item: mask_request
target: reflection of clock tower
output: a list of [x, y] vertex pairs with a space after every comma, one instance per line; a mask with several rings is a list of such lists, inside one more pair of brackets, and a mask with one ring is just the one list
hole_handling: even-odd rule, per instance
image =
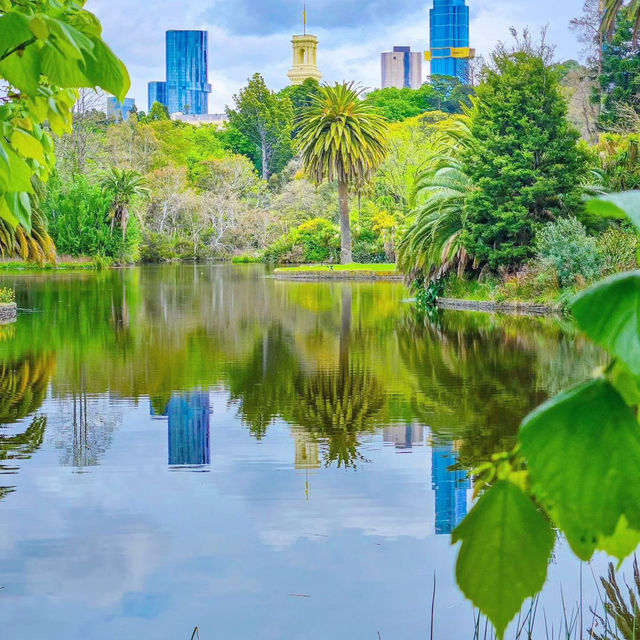
[[319, 82], [322, 78], [322, 74], [317, 65], [317, 60], [318, 38], [314, 35], [306, 34], [306, 9], [304, 15], [304, 35], [294, 35], [292, 39], [293, 51], [293, 65], [287, 74], [292, 84], [297, 85], [302, 84], [306, 79], [311, 78]]

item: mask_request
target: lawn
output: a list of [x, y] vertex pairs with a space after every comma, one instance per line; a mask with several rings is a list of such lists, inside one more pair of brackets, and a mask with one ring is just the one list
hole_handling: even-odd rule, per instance
[[279, 273], [286, 273], [307, 272], [311, 271], [316, 272], [327, 272], [336, 271], [340, 272], [361, 271], [366, 271], [378, 273], [393, 274], [396, 272], [396, 264], [366, 264], [350, 263], [352, 264], [340, 265], [308, 265], [292, 267], [286, 267], [275, 269]]

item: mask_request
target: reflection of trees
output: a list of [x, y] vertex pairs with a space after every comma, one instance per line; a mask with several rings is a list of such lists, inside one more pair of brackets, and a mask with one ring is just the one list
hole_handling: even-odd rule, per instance
[[115, 413], [115, 409], [108, 401], [89, 396], [85, 390], [78, 393], [74, 392], [59, 403], [59, 417], [57, 421], [59, 425], [56, 436], [56, 447], [62, 450], [61, 461], [62, 465], [80, 468], [98, 465], [101, 459], [111, 445], [112, 436], [120, 421], [120, 417]]
[[14, 422], [36, 411], [43, 403], [55, 366], [55, 357], [50, 354], [44, 354], [38, 355], [28, 354], [20, 358], [0, 363], [0, 424]]
[[[30, 426], [22, 433], [14, 435], [8, 436], [0, 434], [0, 474], [9, 474], [14, 473], [18, 470], [14, 465], [13, 461], [24, 460], [29, 458], [42, 444], [47, 421], [45, 416], [37, 416], [33, 420]], [[14, 490], [12, 486], [0, 486], [0, 499]]]
[[564, 369], [561, 382], [555, 376], [554, 384], [567, 385], [586, 376], [597, 360], [597, 354], [588, 349], [582, 357], [576, 357], [575, 346], [570, 358], [572, 341], [553, 325], [526, 318], [499, 319], [455, 313], [442, 315], [438, 328], [408, 321], [397, 333], [400, 356], [405, 367], [415, 374], [415, 387], [412, 402], [412, 413], [419, 421], [430, 426], [435, 434], [447, 439], [460, 441], [459, 462], [468, 469], [489, 458], [492, 453], [512, 447], [520, 423], [526, 414], [550, 396], [547, 381], [541, 384], [541, 365], [552, 366], [556, 349], [565, 349], [567, 358], [574, 363], [573, 367]]

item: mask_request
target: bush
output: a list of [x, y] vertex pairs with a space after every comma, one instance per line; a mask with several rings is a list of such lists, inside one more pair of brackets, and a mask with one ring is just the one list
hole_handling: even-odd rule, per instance
[[602, 261], [602, 270], [604, 275], [608, 275], [626, 271], [636, 269], [638, 265], [638, 251], [640, 248], [640, 240], [638, 236], [635, 232], [626, 230], [622, 228], [611, 228], [597, 238], [597, 245]]
[[586, 229], [577, 218], [564, 218], [548, 224], [541, 228], [536, 237], [536, 257], [540, 264], [553, 267], [557, 273], [558, 281], [561, 286], [570, 286], [581, 280], [589, 281], [598, 277], [602, 272], [603, 262], [595, 239], [587, 235]]
[[371, 229], [363, 229], [355, 232], [352, 252], [354, 262], [368, 264], [384, 263], [388, 262], [383, 243], [379, 234]]
[[110, 206], [110, 199], [98, 185], [92, 184], [85, 176], [77, 176], [74, 181], [64, 185], [55, 179], [50, 182], [48, 192], [43, 207], [49, 222], [49, 233], [54, 241], [59, 254], [73, 256], [107, 257], [122, 262], [132, 262], [137, 260], [139, 256], [140, 235], [139, 224], [134, 215], [130, 218], [125, 239], [123, 241], [121, 229], [112, 230], [108, 218]]
[[0, 288], [0, 304], [7, 304], [15, 302], [15, 293], [13, 289], [5, 288]]
[[325, 262], [337, 262], [339, 255], [340, 239], [337, 227], [324, 218], [317, 218], [302, 224], [277, 240], [261, 256], [262, 262], [277, 263], [302, 263]]
[[252, 264], [261, 262], [260, 259], [250, 255], [245, 254], [240, 256], [234, 256], [232, 259], [232, 264]]
[[150, 231], [144, 233], [141, 246], [140, 257], [141, 261], [145, 263], [158, 263], [171, 261], [178, 259], [178, 254], [176, 250], [176, 244], [175, 240], [172, 236]]

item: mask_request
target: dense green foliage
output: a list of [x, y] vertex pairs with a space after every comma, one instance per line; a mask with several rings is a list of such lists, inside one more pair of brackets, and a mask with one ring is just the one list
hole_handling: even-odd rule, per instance
[[128, 226], [124, 240], [120, 231], [113, 233], [108, 219], [112, 201], [110, 196], [102, 191], [99, 185], [91, 183], [87, 178], [80, 176], [72, 183], [61, 184], [59, 180], [52, 180], [45, 206], [49, 222], [49, 230], [60, 254], [72, 256], [100, 256], [120, 261], [129, 262], [137, 259], [140, 234], [137, 221], [134, 217]]
[[[0, 138], [0, 219], [14, 231], [20, 225], [22, 234], [32, 236], [32, 212], [39, 207], [37, 183], [47, 181], [55, 162], [51, 136], [43, 126], [46, 121], [50, 130], [57, 134], [70, 130], [72, 109], [77, 97], [76, 89], [84, 87], [101, 87], [123, 100], [129, 87], [129, 78], [125, 68], [102, 40], [100, 23], [94, 15], [83, 8], [83, 4], [70, 0], [28, 0], [24, 2], [5, 0], [0, 6], [0, 81], [7, 85], [6, 98], [0, 108], [2, 131]], [[5, 243], [5, 250], [14, 249], [10, 244]]]
[[470, 129], [475, 143], [463, 152], [462, 169], [475, 187], [467, 199], [465, 207], [466, 218], [462, 241], [478, 264], [487, 264], [492, 268], [517, 266], [532, 256], [533, 240], [539, 225], [554, 218], [579, 213], [582, 205], [580, 183], [587, 171], [587, 156], [577, 145], [578, 134], [567, 121], [567, 106], [559, 90], [558, 72], [549, 67], [542, 55], [525, 51], [510, 52], [498, 51], [493, 57], [494, 68], [487, 71], [484, 83], [477, 88], [477, 99], [470, 113]]
[[4, 288], [0, 288], [0, 304], [4, 304], [13, 303], [15, 300], [15, 293], [12, 289]]
[[338, 227], [323, 218], [317, 218], [302, 224], [280, 238], [263, 253], [261, 258], [264, 262], [275, 263], [290, 263], [335, 262], [339, 255], [340, 239]]
[[602, 129], [609, 130], [624, 127], [624, 123], [628, 116], [627, 111], [640, 113], [640, 107], [638, 103], [640, 96], [640, 48], [633, 34], [633, 23], [621, 17], [610, 40], [602, 50], [601, 71], [599, 78], [599, 89], [595, 97], [601, 101], [602, 107], [599, 123]]
[[231, 125], [253, 144], [258, 153], [260, 167], [263, 179], [268, 180], [272, 174], [281, 170], [291, 157], [291, 130], [293, 123], [293, 105], [288, 97], [279, 95], [269, 89], [260, 74], [254, 74], [247, 86], [234, 97], [235, 109], [228, 108], [227, 112]]
[[415, 90], [408, 88], [399, 89], [395, 88], [378, 89], [367, 94], [366, 100], [372, 104], [391, 122], [401, 121], [431, 111], [440, 111], [448, 113], [461, 113], [461, 105], [470, 106], [469, 96], [473, 94], [473, 88], [463, 84], [456, 78], [432, 76], [430, 84], [425, 84], [419, 89]]

